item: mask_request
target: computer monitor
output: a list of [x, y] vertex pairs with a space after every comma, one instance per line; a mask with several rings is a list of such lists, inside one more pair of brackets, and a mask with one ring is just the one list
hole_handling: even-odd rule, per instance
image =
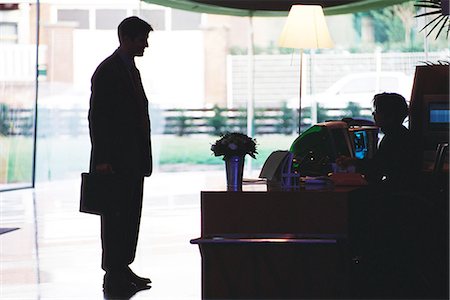
[[449, 103], [449, 81], [450, 69], [449, 65], [443, 64], [428, 65], [416, 66], [409, 106], [410, 111], [409, 122], [409, 129], [415, 141], [414, 155], [418, 164], [420, 164], [423, 171], [431, 171], [434, 163], [436, 151], [438, 144], [449, 142], [449, 126], [445, 122], [441, 122], [442, 118], [438, 118], [439, 122], [436, 119], [437, 114], [445, 115], [446, 113], [439, 104]]
[[367, 157], [369, 145], [368, 147], [368, 139], [367, 132], [365, 131], [356, 131], [354, 132], [353, 133], [354, 137], [353, 142], [354, 140], [355, 153], [355, 157], [359, 159], [363, 159], [363, 158]]
[[353, 145], [350, 136], [347, 123], [342, 121], [331, 121], [320, 123], [313, 126], [300, 135], [292, 144], [290, 150], [294, 155], [297, 162], [297, 167], [301, 176], [316, 176], [325, 175], [331, 172], [331, 163], [334, 163], [337, 157], [342, 156], [354, 157]]
[[278, 150], [271, 153], [265, 162], [261, 170], [259, 177], [267, 179], [267, 190], [287, 190], [294, 189], [298, 187], [300, 182], [299, 179], [299, 175], [293, 168], [293, 155], [290, 151], [282, 150]]
[[281, 174], [283, 165], [288, 157], [289, 155], [289, 151], [278, 150], [273, 152], [272, 152], [266, 160], [262, 168], [260, 173], [259, 178], [265, 178], [268, 180], [281, 180]]
[[428, 129], [433, 130], [448, 130], [450, 122], [450, 116], [449, 103], [447, 102], [435, 101], [431, 101], [428, 103], [427, 114], [427, 121]]
[[[366, 125], [360, 126], [361, 122], [345, 120], [343, 121], [329, 121], [317, 124], [313, 126], [299, 136], [292, 144], [290, 150], [294, 155], [298, 170], [301, 176], [318, 176], [328, 174], [332, 169], [331, 164], [340, 156], [355, 157], [359, 159], [369, 158], [373, 157], [377, 149], [379, 128], [373, 125]], [[373, 124], [373, 122], [369, 123], [366, 122], [362, 124]]]
[[449, 94], [427, 94], [423, 96], [422, 103], [423, 110], [422, 113], [422, 121], [423, 119], [422, 128], [423, 150], [434, 152], [436, 148], [437, 144], [449, 141], [450, 111], [449, 104]]
[[349, 128], [349, 131], [352, 143], [353, 144], [354, 156], [359, 159], [372, 158], [376, 151], [378, 142], [378, 138], [379, 128], [375, 126], [353, 126]]

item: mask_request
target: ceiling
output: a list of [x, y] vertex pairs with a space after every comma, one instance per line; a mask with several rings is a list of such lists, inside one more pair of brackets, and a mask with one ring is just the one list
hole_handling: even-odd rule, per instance
[[290, 8], [294, 4], [310, 4], [321, 5], [324, 9], [325, 15], [332, 15], [350, 13], [371, 10], [405, 2], [410, 0], [143, 0], [144, 2], [151, 3], [174, 8], [179, 9], [205, 13], [230, 15], [239, 16], [286, 16]]

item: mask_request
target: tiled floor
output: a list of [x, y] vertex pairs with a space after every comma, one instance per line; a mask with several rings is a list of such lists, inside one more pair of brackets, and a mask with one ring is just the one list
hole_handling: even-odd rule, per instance
[[[78, 212], [79, 179], [47, 183], [41, 183], [34, 189], [6, 192], [0, 193], [0, 227], [19, 227], [19, 230], [0, 235], [1, 253], [0, 279], [1, 283], [0, 298], [4, 300], [15, 299], [103, 299], [102, 287], [103, 273], [100, 267], [101, 251], [99, 217]], [[132, 299], [170, 299], [182, 300], [201, 298], [201, 260], [198, 248], [190, 244], [189, 240], [200, 236], [200, 191], [206, 189], [216, 189], [222, 187], [225, 180], [223, 171], [200, 172], [157, 173], [145, 182], [143, 215], [136, 259], [131, 268], [138, 274], [151, 277], [153, 283], [151, 289], [137, 293]]]

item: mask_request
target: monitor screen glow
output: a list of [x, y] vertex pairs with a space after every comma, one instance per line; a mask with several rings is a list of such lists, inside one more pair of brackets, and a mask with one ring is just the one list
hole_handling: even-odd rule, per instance
[[355, 156], [356, 158], [361, 159], [367, 157], [368, 153], [368, 139], [367, 132], [362, 130], [363, 131], [357, 131], [353, 132], [354, 137], [353, 142], [354, 140]]
[[429, 113], [429, 122], [432, 124], [446, 124], [450, 123], [450, 111], [448, 107], [448, 105], [437, 103], [432, 103], [430, 104]]
[[427, 128], [432, 131], [447, 131], [450, 123], [450, 110], [448, 102], [436, 101], [429, 101], [427, 114], [428, 120], [427, 124]]

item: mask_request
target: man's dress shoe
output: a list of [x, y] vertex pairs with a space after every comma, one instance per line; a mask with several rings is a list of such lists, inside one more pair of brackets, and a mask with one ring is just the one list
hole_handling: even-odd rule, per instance
[[105, 298], [115, 298], [117, 297], [126, 299], [131, 297], [139, 290], [137, 286], [132, 282], [124, 277], [121, 273], [107, 273], [104, 277], [103, 289]]
[[129, 268], [127, 268], [125, 272], [125, 278], [126, 278], [138, 287], [144, 287], [151, 283], [151, 281], [149, 278], [141, 277], [137, 275]]

